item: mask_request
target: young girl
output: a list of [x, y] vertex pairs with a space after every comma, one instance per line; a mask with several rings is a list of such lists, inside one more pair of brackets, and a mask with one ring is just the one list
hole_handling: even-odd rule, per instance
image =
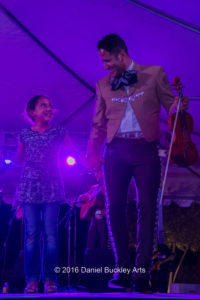
[[[19, 162], [25, 159], [23, 171], [18, 186], [15, 200], [17, 204], [22, 206], [25, 226], [24, 255], [24, 268], [27, 285], [25, 289], [25, 293], [34, 293], [38, 292], [38, 282], [40, 281], [41, 267], [42, 266], [44, 286], [44, 291], [48, 293], [57, 291], [56, 283], [56, 274], [53, 269], [57, 266], [58, 248], [58, 239], [57, 224], [60, 202], [65, 200], [64, 191], [58, 168], [57, 159], [60, 144], [64, 141], [68, 147], [74, 147], [62, 126], [52, 127], [49, 123], [53, 116], [53, 111], [51, 103], [49, 99], [42, 95], [37, 95], [30, 99], [26, 108], [27, 114], [35, 124], [30, 128], [23, 129], [20, 134], [20, 139], [17, 158]], [[43, 255], [41, 255], [41, 232], [43, 235]]]

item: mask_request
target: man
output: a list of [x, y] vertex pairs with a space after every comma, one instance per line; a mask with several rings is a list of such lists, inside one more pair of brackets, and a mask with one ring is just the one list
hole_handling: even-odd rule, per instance
[[94, 174], [98, 183], [98, 184], [93, 185], [87, 193], [80, 195], [78, 199], [82, 204], [80, 215], [80, 219], [85, 219], [90, 221], [90, 224], [88, 232], [86, 252], [87, 254], [88, 250], [93, 250], [98, 248], [105, 249], [108, 247], [107, 228], [106, 216], [105, 203], [105, 194], [104, 190], [102, 173], [103, 172], [99, 171]]
[[[157, 209], [157, 197], [160, 184], [160, 176], [161, 170], [157, 147], [157, 141], [159, 137], [159, 115], [162, 104], [169, 115], [174, 109], [177, 101], [173, 95], [168, 80], [162, 67], [158, 66], [140, 65], [135, 62], [129, 57], [127, 47], [124, 41], [116, 34], [105, 35], [99, 42], [97, 47], [105, 68], [110, 74], [97, 82], [97, 95], [95, 113], [93, 119], [91, 134], [89, 141], [87, 153], [88, 161], [91, 169], [96, 170], [100, 169], [103, 161], [100, 155], [102, 146], [107, 137], [104, 156], [104, 177], [106, 189], [106, 204], [108, 219], [109, 234], [113, 245], [118, 271], [108, 285], [113, 288], [129, 288], [133, 277], [135, 292], [150, 292], [149, 275], [152, 263]], [[134, 268], [130, 270], [130, 264], [128, 244], [128, 232], [126, 218], [126, 200], [128, 187], [132, 177], [135, 181], [138, 197], [137, 207], [138, 211], [137, 224], [137, 254]], [[189, 102], [185, 98], [181, 108], [187, 108]]]
[[[110, 241], [108, 238], [108, 231], [106, 218], [105, 199], [105, 193], [104, 189], [102, 172], [99, 171], [94, 174], [98, 183], [99, 184], [92, 185], [88, 192], [79, 196], [79, 202], [82, 203], [80, 214], [80, 218], [90, 221], [87, 239], [87, 243], [83, 261], [83, 267], [90, 269], [95, 268], [104, 270], [104, 267], [114, 267], [114, 257], [113, 252], [110, 248]], [[81, 285], [85, 287], [88, 291], [92, 292], [97, 291], [108, 291], [107, 282], [113, 275], [108, 273], [95, 273], [88, 274], [83, 273], [81, 276]]]
[[170, 272], [174, 272], [176, 254], [171, 251], [167, 246], [163, 244], [159, 244], [157, 247], [157, 251], [155, 251], [154, 256], [154, 263], [152, 267], [151, 274], [151, 278], [152, 288], [154, 292], [167, 293], [169, 282], [169, 278]]

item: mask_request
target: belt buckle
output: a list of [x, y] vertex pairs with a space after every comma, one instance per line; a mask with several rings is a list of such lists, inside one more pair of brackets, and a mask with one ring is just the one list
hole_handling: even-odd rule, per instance
[[125, 134], [125, 138], [130, 139], [137, 139], [137, 134], [133, 132], [132, 133], [128, 132], [126, 133]]
[[121, 133], [117, 136], [120, 138], [129, 139], [138, 139], [142, 138], [142, 134], [139, 132], [123, 132], [125, 133]]
[[140, 139], [141, 137], [141, 136], [140, 132], [127, 132], [129, 133], [125, 133], [125, 138], [130, 139]]

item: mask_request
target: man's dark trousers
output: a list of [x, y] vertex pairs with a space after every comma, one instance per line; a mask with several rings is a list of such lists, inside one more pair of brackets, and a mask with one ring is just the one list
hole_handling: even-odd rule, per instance
[[157, 218], [157, 199], [160, 182], [161, 166], [158, 154], [157, 141], [153, 142], [148, 142], [144, 139], [133, 139], [115, 138], [111, 143], [106, 145], [105, 153], [104, 157], [105, 161], [104, 166], [104, 177], [106, 188], [106, 205], [108, 217], [108, 225], [110, 236], [114, 249], [117, 267], [123, 267], [130, 268], [129, 248], [128, 229], [127, 224], [126, 207], [128, 187], [132, 177], [134, 178], [137, 189], [137, 243], [135, 268], [140, 271], [134, 273], [132, 277], [139, 278], [148, 276], [151, 268], [155, 234], [155, 230]]

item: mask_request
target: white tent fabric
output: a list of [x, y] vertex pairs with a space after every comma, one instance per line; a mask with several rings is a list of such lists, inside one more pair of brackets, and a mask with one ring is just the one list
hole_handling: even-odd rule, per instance
[[[23, 111], [26, 103], [30, 97], [36, 94], [45, 94], [52, 100], [57, 110], [54, 120], [54, 124], [66, 120], [66, 125], [70, 132], [89, 133], [94, 103], [93, 98], [95, 87], [95, 82], [106, 74], [104, 70], [96, 49], [97, 42], [107, 33], [118, 33], [126, 41], [130, 56], [139, 63], [146, 64], [157, 64], [163, 66], [171, 83], [176, 75], [180, 76], [185, 87], [183, 92], [191, 99], [189, 111], [194, 119], [194, 132], [192, 136], [200, 152], [200, 120], [199, 116], [200, 98], [200, 88], [199, 79], [200, 61], [199, 57], [200, 49], [200, 5], [198, 0], [170, 0], [166, 2], [155, 0], [144, 0], [140, 1], [130, 0], [88, 0], [84, 1], [48, 0], [0, 0], [0, 104], [0, 132], [18, 131], [27, 124], [23, 117]], [[170, 167], [170, 181], [168, 193], [180, 194], [181, 190], [185, 196], [186, 190], [191, 192], [191, 200], [199, 195], [199, 179], [187, 171], [175, 171], [174, 167]], [[162, 131], [168, 131], [166, 124], [162, 121], [161, 126]], [[162, 111], [161, 120], [167, 121], [166, 113]], [[200, 173], [200, 162], [193, 168]], [[174, 178], [178, 178], [175, 190], [173, 190]]]
[[[180, 76], [185, 86], [185, 95], [196, 96], [200, 95], [198, 79], [198, 71], [200, 67], [199, 55], [200, 51], [200, 35], [191, 31], [162, 17], [135, 5], [133, 1], [120, 0], [116, 1], [111, 0], [91, 1], [49, 1], [1, 0], [2, 5], [43, 44], [58, 57], [79, 76], [94, 88], [97, 80], [106, 74], [96, 51], [96, 45], [99, 39], [104, 35], [111, 32], [117, 32], [124, 38], [127, 43], [131, 57], [139, 63], [152, 64], [159, 64], [164, 67], [171, 82], [176, 75]], [[20, 119], [19, 114], [30, 95], [41, 91], [53, 98], [59, 108], [66, 114], [88, 99], [88, 95], [82, 94], [82, 85], [65, 71], [27, 34], [2, 8], [1, 13], [1, 32], [0, 36], [1, 46], [1, 95], [4, 105], [2, 110], [4, 117], [0, 120], [2, 124], [0, 128], [4, 127], [3, 120], [13, 120], [7, 124], [16, 128], [14, 122], [15, 116]], [[190, 19], [188, 19], [188, 1], [181, 1], [182, 5], [179, 7], [180, 1], [168, 1], [167, 5], [159, 5], [159, 9], [176, 16], [181, 10], [181, 18], [196, 23], [200, 8], [198, 2], [193, 0], [190, 4]], [[191, 110], [195, 118], [195, 130], [200, 132], [200, 124], [196, 102], [191, 102]], [[148, 5], [153, 4], [158, 6], [158, 1], [148, 1]], [[61, 73], [57, 74], [55, 68], [62, 72], [65, 81], [63, 82]], [[10, 110], [6, 109], [8, 103], [12, 103]], [[61, 115], [60, 120], [65, 116]], [[144, 3], [146, 1], [136, 1]]]

